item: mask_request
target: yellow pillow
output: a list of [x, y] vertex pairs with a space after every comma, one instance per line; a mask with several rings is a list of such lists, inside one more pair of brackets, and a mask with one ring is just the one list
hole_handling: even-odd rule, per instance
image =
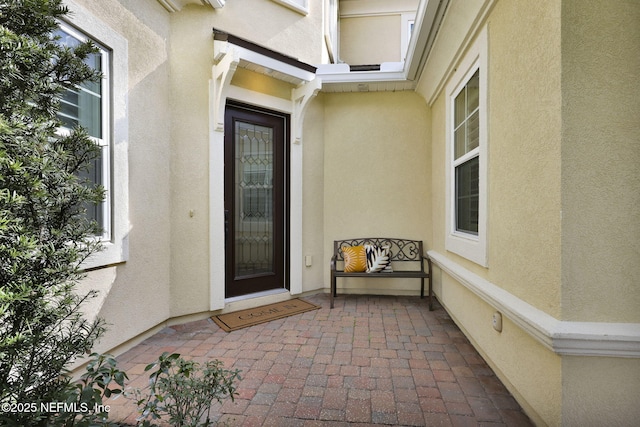
[[343, 246], [342, 250], [344, 261], [344, 272], [362, 272], [366, 271], [367, 266], [366, 259], [366, 252], [364, 246]]

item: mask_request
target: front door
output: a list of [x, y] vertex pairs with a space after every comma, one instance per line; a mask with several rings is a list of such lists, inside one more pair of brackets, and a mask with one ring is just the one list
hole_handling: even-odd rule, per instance
[[226, 233], [226, 279], [225, 298], [286, 287], [285, 272], [287, 189], [287, 116], [234, 104], [228, 104], [225, 113], [225, 211]]

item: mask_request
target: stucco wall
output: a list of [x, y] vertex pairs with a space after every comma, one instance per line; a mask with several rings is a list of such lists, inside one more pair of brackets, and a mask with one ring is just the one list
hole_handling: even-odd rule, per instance
[[346, 18], [340, 19], [340, 59], [349, 65], [379, 64], [383, 62], [396, 62], [401, 60], [400, 43], [401, 20], [399, 15], [390, 15], [388, 16], [373, 16]]
[[302, 288], [303, 292], [313, 291], [324, 287], [324, 274], [328, 267], [324, 253], [324, 132], [324, 94], [319, 94], [307, 108], [303, 131], [303, 232], [303, 255], [311, 257], [310, 261], [311, 265], [304, 267]]
[[[329, 262], [333, 249], [333, 240], [360, 237], [399, 237], [424, 240], [427, 247], [431, 247], [430, 212], [429, 112], [423, 100], [413, 92], [360, 93], [325, 94], [324, 211], [325, 286], [329, 286]], [[353, 292], [409, 294], [416, 295], [420, 288], [419, 281], [365, 280], [339, 281]]]
[[636, 426], [640, 417], [640, 405], [638, 405], [638, 396], [640, 396], [640, 359], [613, 358], [599, 357], [564, 357], [562, 363], [563, 381], [563, 404], [562, 425], [569, 426], [597, 427], [604, 426]]
[[562, 169], [563, 315], [564, 319], [614, 322], [640, 322], [640, 177], [640, 91], [636, 88], [640, 58], [640, 2], [625, 2], [579, 1], [563, 1], [562, 14], [562, 90], [563, 100]]
[[[169, 203], [170, 176], [169, 171], [170, 147], [169, 72], [168, 56], [169, 22], [167, 12], [157, 2], [135, 2], [126, 6], [115, 0], [100, 1], [76, 0], [78, 4], [128, 40], [129, 86], [128, 96], [129, 138], [129, 213], [130, 231], [128, 235], [129, 258], [126, 263], [91, 272], [84, 286], [102, 291], [100, 300], [94, 308], [99, 307], [99, 315], [108, 321], [108, 331], [95, 350], [106, 351], [151, 328], [169, 317], [170, 238]], [[118, 186], [118, 176], [113, 179]]]
[[403, 20], [413, 19], [419, 0], [396, 0], [392, 2], [381, 0], [342, 0], [340, 4], [339, 12], [340, 16], [339, 24], [340, 28], [340, 48], [339, 57], [341, 61], [352, 65], [379, 64], [383, 62], [395, 62], [403, 60], [404, 54], [401, 42], [408, 43], [408, 28]]
[[[637, 55], [629, 55], [640, 46], [639, 5], [633, 2], [529, 1], [477, 2], [475, 11], [467, 2], [451, 2], [418, 90], [432, 106], [433, 233], [435, 250], [450, 260], [560, 321], [638, 323], [638, 271], [640, 267], [637, 164], [639, 159], [638, 92], [633, 83], [639, 67]], [[618, 425], [630, 425], [639, 418], [634, 396], [638, 396], [638, 359], [561, 356], [542, 345], [507, 317], [501, 335], [491, 329], [491, 316], [495, 309], [443, 271], [435, 271], [436, 291], [448, 310], [536, 422], [551, 425], [603, 425], [613, 421]], [[488, 28], [489, 226], [489, 265], [487, 270], [445, 250], [445, 102], [442, 90], [465, 50], [461, 47], [473, 39], [475, 31], [486, 24]], [[486, 21], [476, 18], [486, 12]], [[465, 35], [460, 28], [473, 29]]]
[[[427, 99], [432, 99], [433, 241], [434, 249], [465, 268], [552, 316], [560, 316], [560, 298], [560, 128], [560, 7], [552, 2], [496, 2], [483, 24], [476, 22], [481, 4], [477, 3], [477, 9], [470, 8], [466, 2], [452, 2], [418, 90]], [[445, 202], [446, 179], [445, 158], [446, 124], [444, 87], [465, 53], [463, 46], [474, 41], [475, 34], [461, 32], [460, 28], [473, 28], [475, 20], [477, 31], [486, 25], [488, 29], [488, 120], [488, 269], [445, 250]], [[491, 320], [495, 309], [443, 272], [437, 271], [435, 290], [445, 306], [536, 422], [558, 425], [561, 417], [562, 393], [562, 372], [561, 359], [505, 317], [502, 334], [493, 330]], [[518, 20], [517, 16], [527, 16], [527, 20]]]

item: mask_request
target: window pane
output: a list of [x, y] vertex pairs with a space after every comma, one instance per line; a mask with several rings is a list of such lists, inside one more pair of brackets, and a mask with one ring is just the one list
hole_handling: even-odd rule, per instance
[[274, 146], [274, 129], [238, 120], [235, 124], [235, 172], [234, 185], [236, 194], [234, 218], [235, 230], [235, 273], [237, 277], [272, 272], [275, 253], [273, 229], [274, 225], [273, 211], [274, 205], [273, 178]]
[[455, 120], [454, 127], [456, 128], [463, 122], [466, 117], [466, 89], [463, 89], [455, 99], [454, 106], [455, 112], [454, 117], [455, 115]]
[[464, 124], [455, 130], [454, 134], [455, 142], [455, 146], [454, 151], [455, 149], [454, 159], [457, 159], [463, 155], [467, 153], [466, 147], [466, 143], [467, 139], [466, 134], [466, 127]]
[[90, 136], [102, 139], [101, 119], [102, 109], [102, 102], [100, 94], [96, 94], [90, 93], [82, 89], [79, 94], [79, 103], [78, 107], [79, 113], [79, 125], [87, 129]]
[[479, 146], [479, 111], [477, 110], [467, 119], [467, 131], [466, 152], [469, 152]]
[[456, 180], [456, 230], [478, 235], [479, 194], [479, 158], [475, 157], [455, 168], [455, 172]]
[[[68, 89], [61, 99], [61, 109], [59, 116], [65, 127], [72, 128], [78, 125], [82, 126], [87, 129], [90, 136], [102, 139], [102, 86], [101, 82], [84, 82], [81, 86], [74, 90]], [[58, 29], [54, 34], [59, 37], [58, 43], [66, 47], [75, 48], [83, 42], [62, 29]], [[95, 70], [102, 71], [102, 53], [96, 53], [89, 56], [84, 62]]]
[[466, 116], [472, 115], [470, 114], [477, 109], [479, 105], [479, 70], [475, 72], [475, 73], [469, 81], [466, 86], [467, 94], [467, 107]]
[[[81, 180], [86, 180], [91, 185], [103, 185], [102, 178], [103, 174], [102, 167], [103, 157], [105, 154], [106, 147], [103, 147], [98, 158], [93, 161], [88, 171], [82, 171], [77, 174]], [[92, 203], [86, 203], [84, 206], [86, 210], [86, 215], [88, 219], [96, 221], [101, 227], [104, 227], [103, 203], [98, 204]]]
[[479, 71], [476, 71], [459, 94], [454, 101], [454, 114], [455, 118], [454, 131], [454, 160], [473, 150], [479, 146]]

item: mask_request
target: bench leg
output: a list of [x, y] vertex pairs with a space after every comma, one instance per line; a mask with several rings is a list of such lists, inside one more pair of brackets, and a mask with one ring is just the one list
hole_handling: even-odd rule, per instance
[[432, 278], [432, 266], [431, 261], [432, 260], [428, 259], [428, 274], [429, 272], [428, 280], [428, 284], [429, 304], [429, 310], [433, 312], [433, 299]]
[[421, 291], [420, 296], [422, 300], [424, 297], [424, 278], [421, 278]]
[[336, 295], [336, 278], [332, 270], [331, 279], [330, 298], [330, 309], [334, 308], [334, 298]]

